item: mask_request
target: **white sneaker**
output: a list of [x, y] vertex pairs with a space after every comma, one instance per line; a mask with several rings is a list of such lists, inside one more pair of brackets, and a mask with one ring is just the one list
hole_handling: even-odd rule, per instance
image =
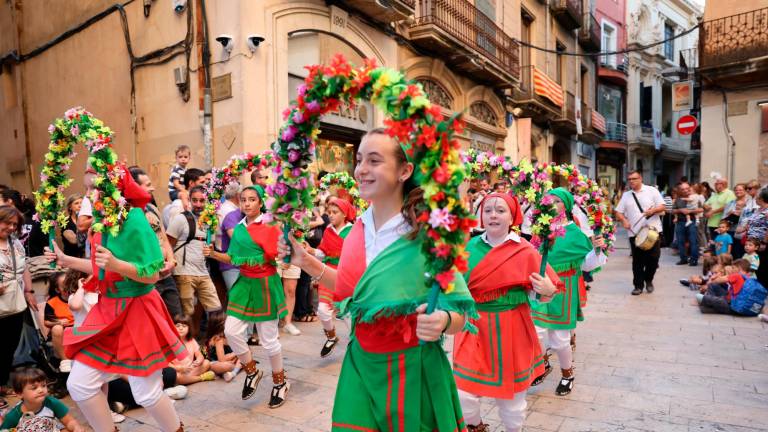
[[759, 314], [758, 317], [761, 321], [766, 322], [768, 322], [768, 315], [766, 314]]
[[164, 391], [168, 397], [174, 400], [178, 400], [183, 399], [187, 397], [188, 391], [187, 387], [182, 385], [176, 385], [178, 386], [168, 388], [164, 390]]
[[301, 331], [292, 323], [287, 323], [283, 328], [284, 330], [293, 336], [297, 336], [301, 334]]
[[63, 361], [62, 359], [59, 365], [59, 371], [62, 373], [67, 373], [71, 372], [72, 366], [72, 360], [68, 359], [64, 359]]
[[126, 418], [124, 415], [116, 413], [117, 412], [111, 411], [111, 415], [112, 417], [113, 423], [120, 423], [124, 422]]
[[225, 381], [226, 382], [230, 382], [235, 378], [235, 374], [233, 372], [229, 371], [227, 372], [225, 372], [222, 376]]

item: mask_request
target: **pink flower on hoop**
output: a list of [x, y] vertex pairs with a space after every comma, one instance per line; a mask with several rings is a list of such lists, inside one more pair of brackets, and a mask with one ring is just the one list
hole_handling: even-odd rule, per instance
[[434, 228], [442, 227], [450, 231], [451, 224], [452, 226], [454, 216], [451, 214], [450, 210], [443, 208], [438, 209], [434, 209], [430, 214], [429, 222], [433, 229]]

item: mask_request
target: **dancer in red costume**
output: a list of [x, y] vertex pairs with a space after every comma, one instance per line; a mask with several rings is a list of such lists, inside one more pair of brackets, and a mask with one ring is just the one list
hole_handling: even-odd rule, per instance
[[172, 359], [184, 359], [187, 354], [164, 304], [154, 287], [164, 263], [162, 253], [152, 230], [144, 215], [143, 208], [151, 199], [150, 195], [138, 186], [126, 170], [118, 186], [131, 207], [118, 235], [108, 237], [107, 247], [101, 246], [101, 234], [94, 234], [90, 240], [93, 254], [90, 260], [65, 255], [57, 248], [45, 252], [49, 259], [64, 267], [95, 274], [104, 268], [105, 272], [103, 280], [91, 279], [88, 291], [98, 290], [101, 294], [100, 300], [91, 310], [82, 324], [67, 330], [64, 339], [66, 353], [74, 362], [67, 384], [71, 396], [96, 432], [111, 432], [115, 430], [106, 396], [101, 390], [102, 385], [114, 374], [128, 375], [133, 395], [138, 404], [146, 408], [164, 432], [183, 431], [182, 426], [170, 399], [163, 392], [161, 371]]

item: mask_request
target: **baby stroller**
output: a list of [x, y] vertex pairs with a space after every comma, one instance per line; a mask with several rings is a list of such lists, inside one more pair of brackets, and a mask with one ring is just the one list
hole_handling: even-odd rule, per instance
[[[25, 314], [21, 340], [14, 355], [14, 367], [28, 366], [40, 368], [49, 379], [48, 383], [50, 391], [55, 397], [60, 398], [66, 397], [67, 393], [66, 386], [66, 377], [59, 371], [58, 366], [59, 360], [55, 358], [52, 345], [43, 333], [39, 317], [35, 312], [28, 308], [24, 313]], [[38, 307], [44, 307], [43, 304]]]

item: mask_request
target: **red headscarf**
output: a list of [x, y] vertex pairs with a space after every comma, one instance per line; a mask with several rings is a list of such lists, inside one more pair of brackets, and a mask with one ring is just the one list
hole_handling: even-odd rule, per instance
[[481, 204], [481, 209], [480, 216], [481, 227], [485, 227], [482, 218], [484, 205], [492, 198], [499, 198], [505, 201], [510, 209], [511, 217], [511, 226], [520, 226], [523, 222], [523, 215], [518, 201], [516, 197], [505, 193], [492, 193], [485, 196]]
[[355, 220], [356, 216], [356, 211], [353, 205], [346, 200], [337, 197], [333, 197], [328, 204], [338, 207], [344, 215], [346, 221], [351, 222]]
[[121, 192], [122, 195], [131, 206], [143, 209], [151, 200], [152, 196], [148, 193], [135, 182], [129, 171], [124, 164], [120, 164], [119, 167], [123, 171], [123, 175], [118, 184], [118, 188]]

